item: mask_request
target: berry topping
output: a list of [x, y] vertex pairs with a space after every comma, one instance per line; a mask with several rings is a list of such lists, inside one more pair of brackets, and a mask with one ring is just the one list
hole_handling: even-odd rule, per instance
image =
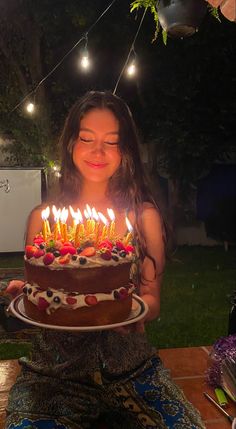
[[40, 249], [44, 249], [45, 248], [45, 244], [43, 243], [42, 242], [39, 246]]
[[68, 264], [70, 261], [70, 254], [67, 253], [65, 256], [61, 256], [59, 259], [59, 263], [62, 265]]
[[80, 254], [81, 253], [83, 249], [80, 247], [78, 248], [77, 249], [77, 254]]
[[32, 258], [37, 250], [38, 249], [34, 246], [28, 245], [25, 247], [25, 254], [27, 258], [28, 259]]
[[74, 261], [78, 260], [77, 259], [77, 255], [72, 255], [72, 258], [70, 258]]
[[67, 246], [63, 245], [60, 249], [60, 253], [62, 257], [63, 256], [67, 254], [71, 254], [72, 255], [76, 253], [76, 249], [71, 245], [70, 246], [66, 245]]
[[29, 289], [25, 286], [24, 285], [23, 289], [22, 289], [24, 294], [27, 294], [28, 290]]
[[126, 257], [127, 253], [125, 250], [123, 250], [119, 252], [119, 254], [122, 258]]
[[116, 253], [118, 253], [118, 249], [115, 247], [112, 248], [112, 253], [118, 254]]
[[53, 254], [54, 253], [48, 252], [48, 254], [47, 252], [43, 258], [43, 261], [45, 265], [49, 265], [53, 262], [55, 258]]
[[71, 296], [67, 296], [66, 301], [66, 302], [70, 305], [76, 304], [77, 300]]
[[35, 253], [34, 254], [35, 259], [36, 258], [40, 258], [40, 257], [45, 255], [45, 251], [42, 249], [37, 249]]
[[61, 255], [59, 251], [57, 250], [56, 249], [53, 253], [55, 257], [60, 257]]
[[84, 249], [83, 250], [80, 254], [82, 256], [90, 257], [95, 255], [96, 253], [96, 252], [95, 248], [91, 246], [92, 247], [87, 247]]
[[51, 290], [47, 290], [47, 292], [46, 293], [49, 298], [53, 296], [53, 292]]
[[124, 250], [125, 250], [125, 248], [124, 244], [120, 241], [116, 241], [116, 247], [119, 251]]
[[96, 305], [97, 303], [98, 302], [96, 297], [92, 295], [88, 295], [85, 297], [85, 301], [87, 305]]
[[79, 257], [79, 262], [81, 265], [85, 265], [87, 263], [87, 259], [84, 257]]
[[125, 248], [126, 251], [128, 252], [132, 252], [133, 254], [134, 250], [134, 246], [130, 245], [127, 245]]
[[59, 297], [57, 296], [55, 296], [53, 300], [55, 303], [60, 303], [61, 301]]
[[32, 288], [28, 288], [28, 294], [30, 295], [32, 292]]
[[35, 245], [36, 244], [39, 245], [43, 243], [44, 243], [44, 238], [40, 235], [39, 235], [35, 237], [33, 241]]
[[112, 255], [112, 259], [116, 262], [120, 261], [119, 260], [119, 257], [116, 255]]
[[126, 288], [121, 288], [119, 292], [120, 299], [124, 299], [128, 296], [128, 292]]
[[110, 240], [106, 239], [107, 240], [103, 240], [99, 245], [99, 249], [104, 248], [108, 248], [106, 249], [112, 250], [113, 246], [112, 242]]
[[106, 260], [110, 260], [112, 257], [111, 253], [108, 249], [106, 250], [101, 252], [101, 255], [100, 255], [102, 259]]
[[72, 246], [73, 247], [72, 243], [69, 241], [65, 241], [67, 242], [64, 242], [63, 246]]
[[42, 297], [39, 297], [38, 302], [38, 309], [42, 311], [47, 309], [50, 304]]

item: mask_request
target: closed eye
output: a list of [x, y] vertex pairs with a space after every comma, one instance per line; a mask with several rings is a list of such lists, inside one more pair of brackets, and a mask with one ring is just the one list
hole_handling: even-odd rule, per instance
[[93, 139], [83, 138], [80, 136], [79, 137], [80, 141], [84, 142], [85, 143], [92, 143], [95, 141]]
[[114, 146], [119, 144], [119, 142], [110, 142], [112, 141], [108, 142], [110, 141], [105, 141], [104, 143], [111, 146]]

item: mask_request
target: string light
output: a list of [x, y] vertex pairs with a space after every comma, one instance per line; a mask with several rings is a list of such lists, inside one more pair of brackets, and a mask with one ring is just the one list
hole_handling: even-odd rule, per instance
[[[126, 72], [127, 76], [132, 78], [132, 77], [136, 75], [137, 71], [137, 62], [136, 58], [137, 56], [133, 46], [131, 53], [132, 55], [130, 55], [131, 60], [131, 61], [126, 70]], [[132, 59], [131, 57], [132, 56]]]
[[30, 114], [34, 114], [35, 110], [35, 104], [31, 102], [28, 102], [26, 105], [25, 110], [26, 108], [26, 111]]
[[89, 58], [87, 46], [88, 44], [88, 35], [86, 32], [84, 39], [85, 37], [85, 45], [83, 50], [82, 55], [80, 62], [80, 65], [82, 69], [86, 71], [87, 70], [90, 68], [91, 64]]
[[[37, 92], [38, 88], [44, 83], [46, 79], [54, 73], [54, 72], [64, 61], [71, 53], [80, 43], [83, 39], [84, 41], [85, 36], [83, 35], [75, 44], [62, 58], [53, 68], [36, 86], [33, 90], [26, 95], [10, 112], [11, 113], [17, 109], [20, 105], [24, 103], [27, 98], [33, 94]], [[89, 33], [96, 25], [107, 12], [113, 5], [117, 0], [112, 0], [112, 1], [89, 28], [85, 35]]]
[[[132, 53], [134, 56], [134, 57], [136, 56], [134, 48], [135, 42], [136, 40], [142, 25], [145, 15], [147, 11], [147, 8], [145, 8], [144, 12], [139, 24], [137, 31], [135, 35], [132, 43], [122, 69], [119, 76], [118, 77], [116, 84], [113, 91], [113, 94], [115, 94], [117, 90], [119, 83], [124, 72], [130, 59]], [[136, 69], [135, 66], [134, 68], [135, 63], [133, 63], [135, 62], [131, 63], [132, 67], [131, 69], [133, 73]]]

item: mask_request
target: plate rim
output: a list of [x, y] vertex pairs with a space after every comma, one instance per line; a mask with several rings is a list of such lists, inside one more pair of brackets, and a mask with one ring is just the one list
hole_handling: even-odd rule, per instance
[[17, 312], [17, 307], [22, 300], [24, 295], [20, 294], [12, 300], [8, 308], [9, 312], [17, 318], [26, 323], [40, 328], [55, 330], [61, 331], [82, 332], [89, 332], [105, 330], [113, 329], [119, 327], [126, 326], [134, 323], [144, 318], [148, 311], [148, 306], [142, 299], [142, 298], [135, 294], [132, 295], [132, 303], [134, 299], [140, 306], [140, 310], [138, 315], [130, 319], [126, 319], [125, 321], [111, 324], [107, 325], [87, 326], [74, 326], [54, 325], [38, 322], [30, 318], [26, 314], [25, 316], [18, 311]]

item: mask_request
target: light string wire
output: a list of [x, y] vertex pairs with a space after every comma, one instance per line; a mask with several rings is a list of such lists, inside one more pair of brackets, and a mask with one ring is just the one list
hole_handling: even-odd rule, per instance
[[135, 50], [134, 48], [137, 37], [139, 33], [145, 16], [147, 11], [147, 8], [145, 8], [144, 12], [140, 21], [138, 28], [131, 45], [126, 59], [122, 69], [116, 83], [115, 88], [114, 86], [113, 94], [116, 94], [117, 89], [120, 81], [125, 69], [130, 58], [131, 53], [134, 52], [135, 54]]
[[10, 112], [11, 113], [15, 111], [30, 95], [34, 94], [34, 99], [38, 89], [48, 77], [52, 75], [54, 72], [64, 61], [79, 44], [84, 39], [86, 44], [87, 43], [88, 37], [87, 37], [89, 33], [96, 25], [101, 19], [104, 16], [117, 0], [112, 0], [112, 1], [96, 20], [83, 35], [74, 45], [62, 58], [52, 69], [36, 86], [33, 90], [28, 93]]

